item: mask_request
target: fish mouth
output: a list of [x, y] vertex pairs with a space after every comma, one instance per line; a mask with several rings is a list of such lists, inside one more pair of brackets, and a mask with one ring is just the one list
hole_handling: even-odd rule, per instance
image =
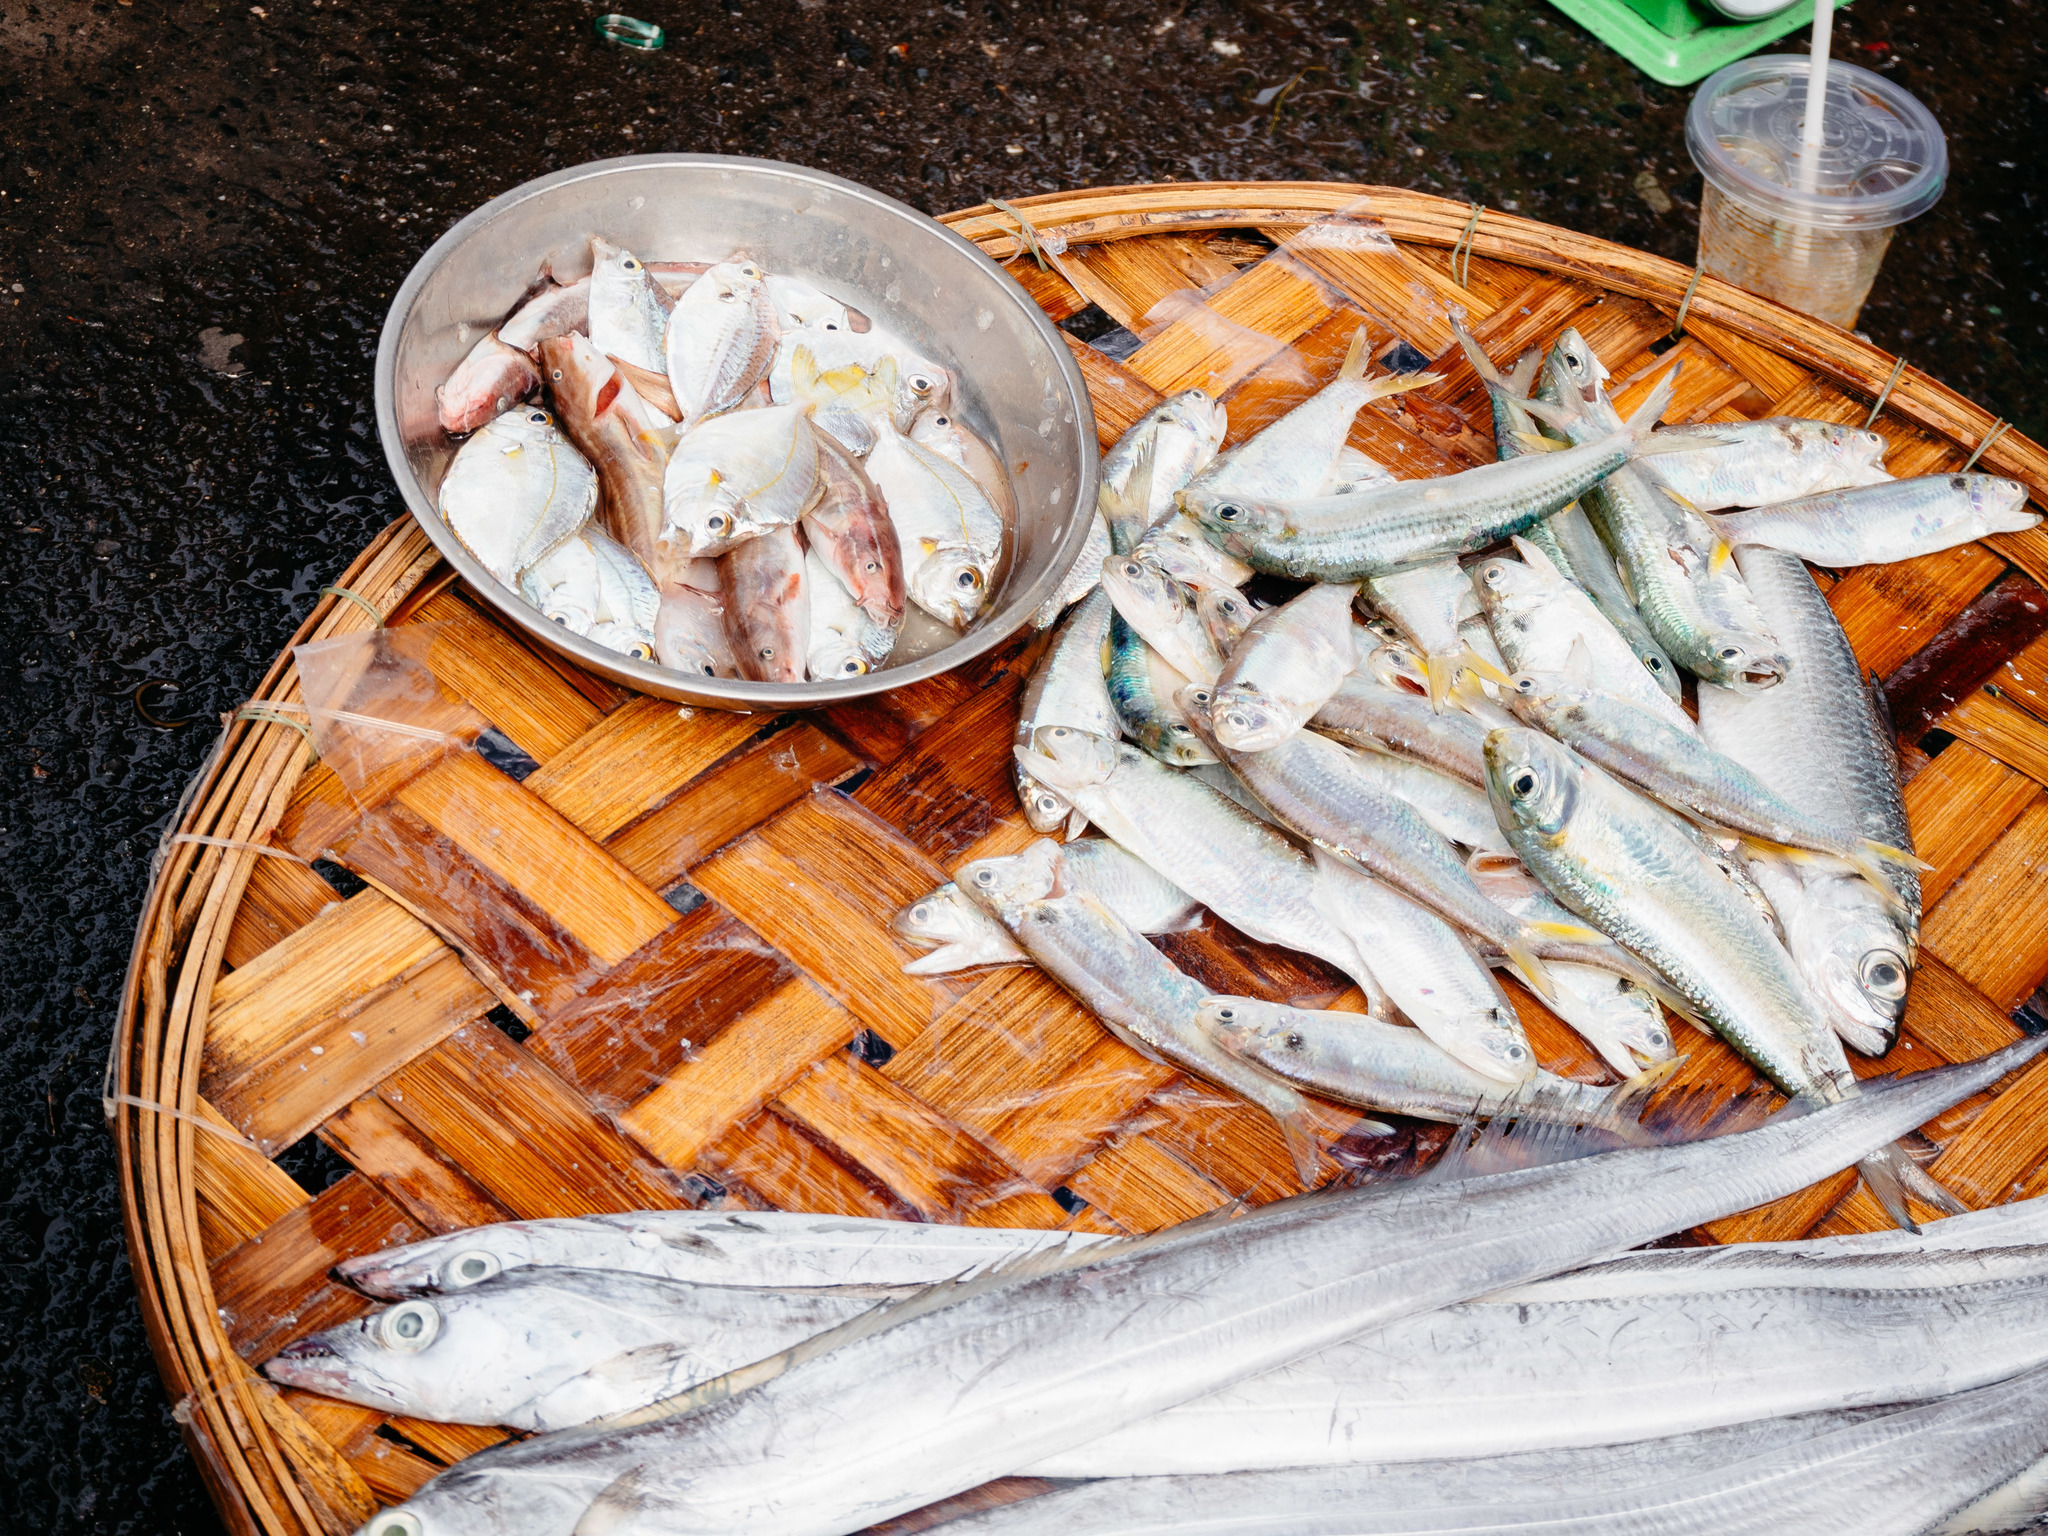
[[410, 1293], [396, 1271], [371, 1261], [359, 1259], [342, 1261], [329, 1269], [330, 1277], [358, 1293], [378, 1299], [402, 1299]]
[[347, 1360], [316, 1335], [292, 1342], [259, 1368], [272, 1381], [333, 1396], [340, 1396], [350, 1385]]

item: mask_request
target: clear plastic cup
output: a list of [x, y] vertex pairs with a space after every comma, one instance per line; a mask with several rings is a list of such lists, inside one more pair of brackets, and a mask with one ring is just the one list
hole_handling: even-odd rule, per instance
[[1704, 177], [1698, 260], [1706, 270], [1743, 288], [1844, 328], [1853, 327], [1897, 226], [1925, 211], [1942, 195], [1947, 169], [1945, 135], [1919, 100], [1878, 74], [1836, 61], [1827, 70], [1822, 149], [1813, 165], [1804, 164], [1802, 145], [1809, 60], [1804, 54], [1755, 56], [1724, 68], [1703, 83], [1689, 106], [1687, 148]]

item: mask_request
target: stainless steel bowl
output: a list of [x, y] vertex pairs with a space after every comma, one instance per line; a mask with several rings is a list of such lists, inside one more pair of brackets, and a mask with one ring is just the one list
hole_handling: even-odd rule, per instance
[[[949, 670], [997, 646], [1024, 624], [1065, 574], [1085, 540], [1094, 505], [1098, 458], [1092, 413], [1081, 375], [1057, 328], [1001, 269], [966, 240], [909, 207], [851, 182], [797, 166], [740, 157], [665, 153], [593, 162], [522, 184], [464, 218], [422, 257], [395, 296], [381, 338], [374, 382], [378, 426], [392, 472], [411, 512], [448, 561], [511, 622], [594, 672], [641, 692], [728, 709], [765, 710], [832, 704], [891, 690]], [[993, 444], [1011, 470], [1019, 511], [988, 616], [970, 633], [915, 662], [844, 681], [774, 684], [689, 676], [621, 656], [559, 627], [498, 583], [462, 546], [437, 513], [437, 491], [456, 446], [439, 427], [433, 391], [546, 270], [566, 281], [589, 272], [591, 235], [600, 234], [651, 260], [718, 260], [740, 248], [771, 269], [802, 278], [874, 317], [959, 376], [954, 410]]]

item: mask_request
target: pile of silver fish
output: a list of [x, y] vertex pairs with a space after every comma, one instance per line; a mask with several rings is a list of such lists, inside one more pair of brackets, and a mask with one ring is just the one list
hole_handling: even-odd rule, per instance
[[653, 263], [594, 237], [590, 276], [546, 285], [475, 346], [436, 394], [442, 428], [465, 439], [442, 479], [438, 510], [458, 539], [497, 579], [552, 621], [613, 651], [689, 674], [781, 682], [851, 678], [938, 647], [986, 611], [1015, 517], [1014, 493], [999, 454], [955, 412], [955, 374], [809, 283], [767, 271], [742, 252], [715, 263]]
[[[1029, 960], [1047, 971], [1135, 1048], [1231, 1091], [1273, 1115], [1311, 1186], [1319, 1157], [1304, 1094], [1375, 1111], [1445, 1120], [1507, 1108], [1634, 1137], [1639, 1103], [1678, 1059], [1664, 1008], [1725, 1040], [1785, 1095], [1850, 1096], [1858, 1090], [1844, 1047], [1881, 1055], [1895, 1039], [1918, 946], [1920, 892], [1885, 709], [1802, 560], [1841, 566], [1905, 558], [2039, 522], [2018, 483], [1972, 473], [1891, 480], [1877, 433], [1793, 418], [1659, 428], [1670, 376], [1624, 422], [1605, 392], [1606, 371], [1575, 330], [1503, 374], [1462, 329], [1459, 338], [1491, 393], [1498, 462], [1432, 479], [1400, 481], [1346, 443], [1361, 407], [1433, 380], [1432, 374], [1367, 378], [1363, 331], [1334, 381], [1228, 452], [1223, 406], [1198, 389], [1172, 397], [1135, 425], [1104, 460], [1099, 567], [1077, 567], [1061, 592], [1070, 602], [1025, 689], [1015, 740], [1016, 788], [1033, 829], [1069, 839], [978, 862], [895, 917], [919, 972]], [[1253, 939], [1317, 956], [1357, 982], [1366, 1011], [1300, 1009], [1282, 1000], [1213, 996], [1143, 938], [1200, 919], [1201, 908]], [[1555, 1078], [1539, 1064], [1496, 970], [1526, 982], [1624, 1081], [1606, 1090]], [[1960, 1209], [1901, 1149], [1881, 1149], [1861, 1171], [1901, 1224], [1909, 1194], [1936, 1210]]]
[[574, 1532], [839, 1536], [1010, 1473], [1084, 1482], [959, 1524], [1082, 1535], [1178, 1529], [1200, 1508], [1219, 1531], [1567, 1530], [1609, 1536], [1650, 1528], [1708, 1536], [1793, 1529], [1896, 1534], [2007, 1528], [1951, 1518], [1993, 1491], [1999, 1519], [2042, 1509], [2048, 1439], [2048, 1205], [2029, 1201], [1903, 1233], [1724, 1249], [1626, 1250], [1825, 1178], [2035, 1057], [2048, 1041], [2030, 1040], [1978, 1062], [1868, 1085], [1864, 1093], [1714, 1139], [1598, 1152], [1494, 1174], [1453, 1167], [1426, 1178], [1316, 1194], [1135, 1239], [748, 1212], [661, 1212], [483, 1227], [344, 1262], [337, 1275], [391, 1305], [293, 1345], [263, 1367], [273, 1379], [385, 1410], [541, 1431], [465, 1460], [365, 1526], [368, 1536], [574, 1536]]

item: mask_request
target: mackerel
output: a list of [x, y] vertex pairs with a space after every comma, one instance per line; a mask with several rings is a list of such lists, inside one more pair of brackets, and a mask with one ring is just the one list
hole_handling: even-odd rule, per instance
[[1993, 534], [2023, 532], [2041, 523], [2041, 515], [2026, 508], [2028, 489], [2019, 482], [1988, 475], [1955, 473], [1931, 475], [1856, 488], [1827, 491], [1713, 519], [1714, 531], [1732, 547], [1770, 547], [1824, 566], [1845, 567], [1904, 561], [1939, 552]]

